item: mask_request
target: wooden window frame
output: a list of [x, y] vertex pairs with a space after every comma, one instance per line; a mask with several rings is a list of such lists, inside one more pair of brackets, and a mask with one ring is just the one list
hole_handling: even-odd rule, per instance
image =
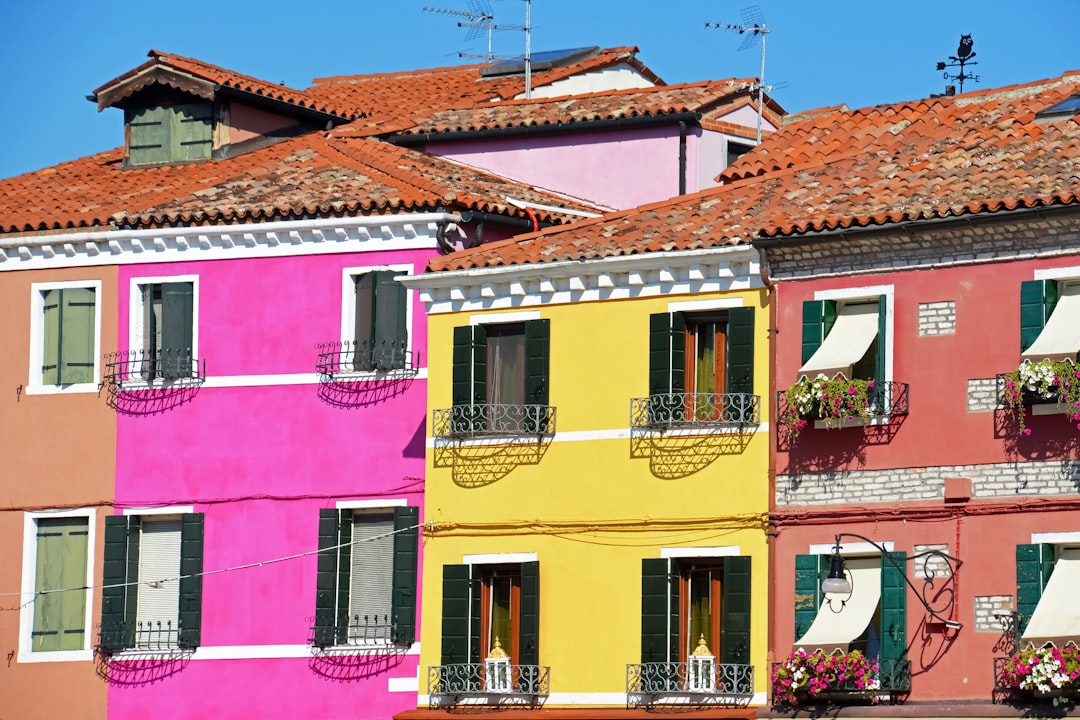
[[722, 639], [722, 619], [723, 559], [696, 558], [679, 560], [679, 592], [678, 596], [679, 608], [679, 662], [688, 662], [690, 656], [697, 647], [699, 638], [690, 636], [691, 575], [702, 570], [711, 572], [709, 583], [709, 599], [711, 618], [709, 636], [704, 639], [713, 657], [719, 657]]
[[521, 568], [519, 564], [481, 565], [479, 573], [481, 600], [480, 625], [481, 662], [490, 654], [495, 639], [491, 634], [492, 581], [497, 578], [509, 578], [511, 583], [510, 610], [511, 625], [509, 638], [499, 638], [502, 647], [509, 657], [511, 666], [519, 664], [520, 653], [519, 642], [521, 623]]

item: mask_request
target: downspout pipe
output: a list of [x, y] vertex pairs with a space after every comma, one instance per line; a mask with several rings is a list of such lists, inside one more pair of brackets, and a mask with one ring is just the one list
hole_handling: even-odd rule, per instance
[[[516, 229], [527, 231], [534, 231], [534, 224], [533, 220], [525, 218], [519, 218], [478, 211], [465, 211], [460, 213], [461, 221], [465, 223], [477, 222], [478, 223], [485, 223], [489, 222], [504, 225]], [[540, 229], [552, 226], [554, 223], [544, 222], [537, 222], [537, 229]]]
[[678, 125], [679, 127], [679, 168], [678, 170], [679, 176], [678, 195], [685, 195], [687, 190], [687, 124], [684, 120], [680, 120]]

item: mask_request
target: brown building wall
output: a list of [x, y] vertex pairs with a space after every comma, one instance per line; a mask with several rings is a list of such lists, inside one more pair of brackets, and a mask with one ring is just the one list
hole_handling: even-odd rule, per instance
[[[0, 452], [0, 577], [0, 645], [0, 719], [105, 718], [107, 688], [92, 659], [66, 662], [27, 662], [19, 660], [20, 596], [8, 594], [22, 590], [24, 555], [24, 525], [27, 511], [95, 507], [92, 559], [95, 587], [101, 584], [103, 517], [113, 511], [116, 413], [106, 404], [105, 392], [40, 395], [26, 392], [30, 377], [31, 300], [33, 283], [65, 281], [101, 281], [99, 355], [115, 350], [117, 339], [117, 274], [115, 266], [0, 273]], [[96, 588], [89, 593], [92, 623], [86, 629], [93, 645], [100, 607], [100, 590]]]

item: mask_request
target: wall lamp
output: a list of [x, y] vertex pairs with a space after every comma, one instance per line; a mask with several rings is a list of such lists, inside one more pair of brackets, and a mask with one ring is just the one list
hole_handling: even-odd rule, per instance
[[[956, 572], [961, 564], [960, 560], [936, 549], [927, 550], [905, 558], [905, 562], [922, 561], [924, 583], [921, 589], [914, 587], [904, 568], [883, 546], [864, 536], [852, 533], [840, 533], [835, 535], [835, 546], [830, 562], [830, 570], [821, 587], [823, 593], [850, 596], [852, 589], [852, 583], [841, 552], [841, 539], [850, 538], [867, 543], [879, 551], [882, 557], [899, 570], [907, 585], [928, 613], [938, 622], [950, 629], [960, 629], [962, 624], [949, 618], [956, 600]], [[943, 566], [945, 570], [943, 586], [938, 587], [934, 582]], [[840, 600], [842, 610], [846, 600]]]

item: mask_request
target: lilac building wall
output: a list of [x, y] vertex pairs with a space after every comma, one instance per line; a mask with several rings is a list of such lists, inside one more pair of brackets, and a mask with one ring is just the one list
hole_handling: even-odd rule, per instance
[[[218, 573], [213, 571], [313, 551], [317, 549], [319, 510], [343, 501], [387, 499], [422, 507], [426, 371], [404, 380], [351, 384], [351, 392], [328, 392], [315, 376], [316, 343], [341, 339], [343, 269], [406, 264], [421, 272], [433, 250], [354, 253], [122, 266], [119, 270], [119, 342], [123, 348], [129, 336], [132, 278], [197, 275], [196, 326], [198, 357], [206, 359], [208, 380], [179, 405], [149, 414], [117, 412], [116, 509], [185, 505], [205, 514], [204, 571], [201, 645], [190, 659], [113, 660], [109, 668], [109, 718], [278, 717], [336, 718], [357, 716], [385, 718], [416, 705], [418, 646], [392, 654], [368, 651], [334, 656], [313, 654], [307, 643], [315, 609], [316, 556], [312, 555], [247, 569]], [[427, 329], [422, 306], [411, 296], [410, 340], [423, 368]]]

